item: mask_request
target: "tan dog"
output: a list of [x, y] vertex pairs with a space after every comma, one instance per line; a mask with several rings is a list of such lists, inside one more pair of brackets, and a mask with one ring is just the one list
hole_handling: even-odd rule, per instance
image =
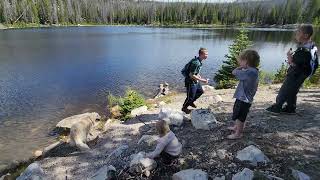
[[85, 143], [87, 143], [87, 137], [92, 127], [94, 127], [97, 123], [101, 118], [99, 114], [97, 113], [91, 113], [88, 117], [79, 121], [79, 122], [72, 125], [70, 131], [70, 145], [78, 147], [81, 151], [86, 151], [90, 150], [89, 146]]

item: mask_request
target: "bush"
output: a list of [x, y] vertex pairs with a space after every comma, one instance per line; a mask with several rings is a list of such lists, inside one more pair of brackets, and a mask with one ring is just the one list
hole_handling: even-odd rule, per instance
[[274, 80], [274, 75], [273, 73], [260, 70], [259, 73], [259, 83], [262, 84], [271, 84]]
[[131, 118], [130, 114], [133, 109], [146, 105], [145, 99], [144, 99], [142, 95], [141, 95], [136, 91], [129, 88], [129, 89], [126, 90], [125, 95], [124, 97], [117, 97], [113, 95], [110, 92], [107, 98], [108, 100], [108, 106], [111, 111], [111, 108], [118, 105], [120, 108], [120, 112], [121, 114], [120, 119], [122, 120], [126, 120], [130, 118]]
[[217, 83], [216, 88], [219, 89], [231, 88], [235, 86], [237, 81], [236, 80], [232, 72], [238, 65], [237, 58], [240, 53], [248, 47], [251, 43], [249, 39], [246, 31], [242, 29], [233, 42], [233, 44], [229, 46], [229, 54], [225, 55], [227, 59], [224, 61], [222, 66], [215, 75], [214, 78], [215, 82]]
[[283, 62], [280, 68], [280, 70], [279, 68], [274, 76], [273, 84], [274, 82], [274, 84], [281, 83], [283, 82], [286, 76], [288, 68], [288, 65], [284, 63]]

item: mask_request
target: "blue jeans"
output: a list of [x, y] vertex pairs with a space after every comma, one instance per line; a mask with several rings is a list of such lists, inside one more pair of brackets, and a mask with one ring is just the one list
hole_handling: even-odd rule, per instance
[[187, 97], [185, 101], [184, 100], [183, 108], [186, 108], [200, 97], [204, 92], [200, 83], [198, 82], [199, 83], [194, 83], [186, 84], [187, 93]]

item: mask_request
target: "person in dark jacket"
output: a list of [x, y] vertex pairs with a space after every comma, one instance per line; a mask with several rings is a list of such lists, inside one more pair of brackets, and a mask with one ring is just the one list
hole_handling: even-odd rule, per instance
[[[287, 58], [289, 66], [286, 77], [282, 85], [276, 98], [276, 103], [266, 109], [267, 111], [275, 114], [284, 113], [291, 114], [295, 114], [296, 110], [297, 93], [298, 93], [300, 88], [306, 79], [311, 73], [312, 69], [311, 70], [310, 62], [312, 58], [310, 51], [315, 45], [310, 38], [313, 34], [313, 26], [308, 24], [304, 24], [299, 26], [295, 34], [295, 40], [297, 41], [298, 45], [297, 49], [293, 53], [291, 49], [287, 52]], [[286, 102], [286, 104], [283, 108], [283, 106]]]
[[200, 48], [198, 54], [199, 52], [199, 56], [191, 60], [189, 67], [185, 70], [187, 71], [187, 75], [185, 79], [185, 85], [187, 92], [187, 96], [182, 108], [182, 111], [188, 114], [192, 111], [187, 107], [190, 106], [195, 108], [197, 107], [194, 103], [204, 92], [200, 83], [200, 82], [208, 84], [208, 79], [205, 79], [200, 76], [200, 72], [202, 65], [203, 61], [207, 59], [208, 55], [208, 50], [205, 48]]

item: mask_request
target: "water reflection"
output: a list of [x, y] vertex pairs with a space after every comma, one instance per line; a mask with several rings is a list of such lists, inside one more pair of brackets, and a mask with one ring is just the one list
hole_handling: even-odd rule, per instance
[[[60, 119], [71, 115], [93, 110], [103, 113], [106, 100], [106, 95], [109, 91], [120, 96], [128, 85], [149, 97], [153, 96], [159, 83], [166, 81], [171, 84], [172, 88], [180, 90], [184, 89], [180, 71], [184, 64], [197, 54], [198, 47], [207, 47], [209, 51], [209, 57], [204, 64], [203, 71], [203, 76], [211, 78], [221, 65], [225, 55], [238, 30], [228, 29], [191, 29], [128, 27], [75, 27], [71, 28], [63, 28], [8, 30], [0, 32], [0, 148], [0, 164], [7, 163], [11, 160], [24, 158], [30, 155], [32, 151], [39, 146], [43, 146], [53, 139], [46, 135]], [[253, 43], [253, 48], [259, 51], [262, 61], [262, 69], [272, 71], [278, 68], [285, 58], [285, 51], [295, 45], [291, 42], [293, 31], [283, 31], [249, 30], [249, 36]]]

